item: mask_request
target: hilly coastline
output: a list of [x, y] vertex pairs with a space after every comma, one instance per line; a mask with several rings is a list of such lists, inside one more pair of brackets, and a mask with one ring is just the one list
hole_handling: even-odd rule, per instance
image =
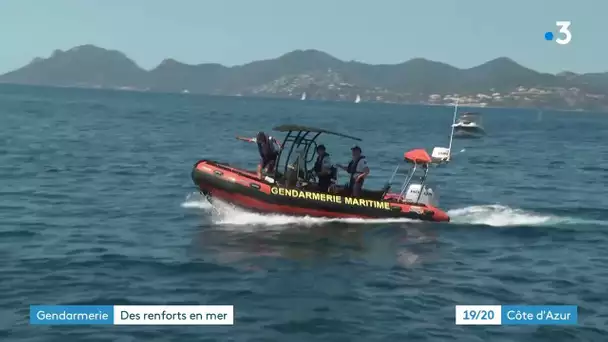
[[557, 74], [540, 73], [525, 67], [508, 58], [501, 57], [469, 69], [460, 69], [447, 64], [418, 58], [394, 65], [373, 65], [352, 61], [343, 61], [318, 50], [296, 50], [274, 59], [256, 61], [240, 66], [228, 67], [214, 63], [190, 65], [168, 58], [151, 70], [145, 70], [123, 53], [90, 45], [83, 45], [65, 51], [55, 50], [49, 58], [37, 58], [23, 67], [0, 76], [0, 83], [71, 87], [115, 89], [142, 91], [181, 92], [220, 95], [276, 97], [299, 99], [305, 92], [307, 99], [345, 101], [354, 101], [358, 94], [363, 102], [377, 102], [435, 104], [452, 104], [457, 97], [464, 106], [530, 107], [608, 111], [608, 73], [577, 74], [569, 72]]

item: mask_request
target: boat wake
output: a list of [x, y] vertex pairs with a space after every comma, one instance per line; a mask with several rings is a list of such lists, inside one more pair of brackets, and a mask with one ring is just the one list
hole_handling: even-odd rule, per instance
[[406, 222], [417, 223], [421, 221], [404, 218], [386, 219], [337, 218], [302, 217], [277, 214], [264, 214], [249, 212], [225, 202], [214, 200], [210, 202], [201, 195], [197, 193], [193, 193], [188, 196], [181, 206], [185, 208], [191, 208], [202, 209], [211, 213], [213, 223], [217, 225], [244, 226], [255, 226], [280, 227], [288, 225], [315, 226], [330, 223], [369, 224], [394, 223], [402, 223]]
[[591, 224], [596, 225], [608, 225], [607, 221], [588, 220], [574, 217], [566, 217], [551, 215], [537, 213], [520, 209], [516, 209], [501, 205], [496, 204], [492, 205], [486, 205], [472, 206], [459, 209], [448, 210], [448, 214], [451, 219], [450, 223], [463, 224], [485, 225], [497, 227], [520, 226], [540, 226], [563, 225]]
[[[219, 201], [210, 202], [200, 194], [194, 193], [188, 196], [181, 206], [185, 208], [202, 209], [211, 213], [213, 223], [219, 225], [242, 226], [254, 226], [279, 227], [287, 225], [295, 225], [312, 226], [333, 223], [368, 224], [397, 223], [422, 223], [421, 221], [406, 219], [353, 219], [304, 217], [300, 217], [277, 214], [262, 214], [250, 212], [235, 207], [230, 204]], [[481, 205], [449, 210], [448, 213], [451, 219], [450, 224], [456, 224], [483, 225], [497, 227], [536, 226], [569, 225], [591, 224], [596, 225], [608, 225], [608, 221], [587, 220], [579, 218], [547, 215], [501, 205], [494, 204], [492, 205]]]

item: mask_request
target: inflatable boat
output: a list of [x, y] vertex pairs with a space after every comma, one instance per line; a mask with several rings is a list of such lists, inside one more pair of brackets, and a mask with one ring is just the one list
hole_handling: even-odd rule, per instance
[[[255, 172], [238, 168], [222, 162], [204, 159], [195, 163], [192, 172], [192, 180], [202, 194], [211, 199], [215, 198], [250, 211], [265, 213], [277, 213], [289, 215], [335, 218], [408, 218], [418, 220], [442, 222], [450, 221], [448, 214], [437, 207], [437, 196], [426, 183], [429, 167], [435, 160], [423, 149], [415, 149], [404, 153], [403, 160], [395, 169], [392, 176], [382, 189], [374, 190], [364, 189], [359, 197], [351, 197], [346, 186], [335, 186], [327, 192], [319, 191], [311, 168], [316, 158], [317, 139], [322, 133], [359, 141], [359, 138], [318, 128], [295, 125], [283, 125], [274, 128], [275, 131], [287, 133], [276, 160], [274, 171], [260, 179]], [[411, 168], [397, 190], [392, 191], [394, 181], [404, 164]]]

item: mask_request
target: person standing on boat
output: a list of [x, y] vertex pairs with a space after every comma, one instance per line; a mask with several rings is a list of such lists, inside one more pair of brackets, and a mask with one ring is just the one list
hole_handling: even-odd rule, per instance
[[276, 160], [281, 149], [281, 143], [275, 138], [271, 136], [266, 135], [265, 133], [260, 131], [255, 138], [247, 138], [237, 137], [237, 139], [255, 143], [257, 144], [258, 149], [261, 159], [257, 169], [257, 174], [258, 178], [263, 179], [264, 176], [263, 173], [270, 173], [274, 171]]
[[356, 145], [351, 148], [352, 154], [352, 159], [347, 167], [340, 165], [336, 165], [347, 172], [350, 176], [348, 187], [349, 194], [353, 197], [359, 197], [361, 194], [363, 185], [365, 178], [369, 175], [370, 171], [365, 158], [362, 154], [361, 148], [357, 145]]
[[313, 170], [317, 176], [318, 182], [319, 190], [323, 192], [328, 192], [330, 187], [335, 180], [336, 176], [336, 169], [333, 165], [331, 161], [330, 156], [326, 151], [326, 147], [322, 144], [317, 146], [316, 150], [318, 154]]

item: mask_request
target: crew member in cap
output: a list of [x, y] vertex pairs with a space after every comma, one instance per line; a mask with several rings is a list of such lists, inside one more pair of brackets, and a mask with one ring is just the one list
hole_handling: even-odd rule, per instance
[[328, 192], [330, 187], [336, 178], [337, 171], [331, 162], [330, 155], [327, 153], [324, 144], [319, 144], [316, 149], [318, 155], [313, 169], [317, 177], [318, 181], [319, 190], [324, 192]]
[[365, 158], [362, 154], [361, 148], [357, 145], [356, 145], [351, 148], [352, 154], [352, 159], [349, 163], [347, 167], [340, 165], [336, 165], [340, 168], [346, 171], [350, 176], [348, 187], [349, 194], [353, 197], [359, 197], [361, 194], [363, 185], [365, 178], [369, 175], [370, 171]]
[[257, 133], [256, 138], [235, 137], [238, 139], [244, 141], [255, 143], [257, 144], [258, 149], [261, 159], [257, 169], [258, 178], [264, 179], [265, 173], [270, 173], [274, 172], [276, 160], [282, 147], [280, 141], [273, 137], [261, 131]]

